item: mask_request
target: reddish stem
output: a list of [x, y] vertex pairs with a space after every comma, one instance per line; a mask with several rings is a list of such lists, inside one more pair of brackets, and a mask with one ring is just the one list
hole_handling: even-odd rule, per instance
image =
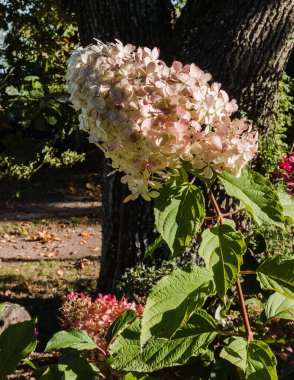
[[[243, 293], [241, 285], [239, 278], [236, 282], [237, 292], [241, 307], [241, 313], [243, 321], [247, 334], [247, 340], [249, 344], [253, 339], [253, 332], [252, 332], [247, 312]], [[217, 222], [219, 224], [223, 224], [224, 222], [224, 214], [222, 214], [215, 198], [212, 192], [210, 190], [209, 194], [210, 198], [218, 217]], [[252, 272], [257, 273], [254, 271], [243, 271], [240, 273], [245, 274], [254, 274], [250, 272]]]
[[241, 285], [239, 278], [236, 283], [237, 291], [239, 299], [241, 306], [241, 310], [242, 316], [245, 326], [247, 334], [247, 340], [249, 344], [253, 339], [253, 332], [252, 332], [248, 316], [244, 299], [244, 297]]
[[240, 271], [240, 274], [243, 275], [248, 275], [246, 274], [251, 275], [255, 275], [256, 273], [256, 271], [250, 270], [243, 270], [245, 271]]

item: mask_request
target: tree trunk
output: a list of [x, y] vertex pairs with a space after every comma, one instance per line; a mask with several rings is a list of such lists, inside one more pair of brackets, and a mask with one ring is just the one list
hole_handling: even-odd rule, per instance
[[[162, 58], [171, 61], [172, 57], [187, 63], [195, 62], [201, 68], [211, 73], [215, 81], [222, 82], [225, 90], [239, 102], [241, 110], [245, 111], [264, 134], [269, 125], [281, 76], [293, 45], [290, 35], [293, 29], [293, 0], [221, 0], [212, 2], [208, 0], [189, 0], [173, 30], [171, 26], [171, 13], [168, 2], [161, 0], [76, 0], [75, 8], [78, 19], [82, 45], [90, 44], [95, 37], [104, 41], [113, 41], [116, 37], [123, 42], [141, 46], [160, 47], [162, 54]], [[153, 219], [152, 204], [141, 200], [123, 205], [123, 199], [129, 191], [120, 183], [118, 175], [106, 176], [112, 170], [105, 162], [102, 187], [103, 215], [102, 219], [103, 235], [101, 266], [98, 288], [101, 292], [113, 292], [116, 284], [125, 268], [132, 266], [141, 258], [148, 243], [153, 240]]]
[[245, 111], [249, 119], [253, 120], [261, 133], [265, 133], [270, 125], [281, 78], [293, 47], [294, 5], [293, 0], [223, 0], [213, 1], [207, 0], [197, 1], [189, 0], [174, 31], [173, 47], [175, 55], [185, 62], [193, 61], [202, 69], [211, 73], [214, 80], [222, 83], [223, 87], [231, 97], [237, 99], [240, 110]]

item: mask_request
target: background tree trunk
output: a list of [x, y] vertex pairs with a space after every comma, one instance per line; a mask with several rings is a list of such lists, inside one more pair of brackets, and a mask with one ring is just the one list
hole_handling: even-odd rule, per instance
[[293, 47], [294, 4], [292, 0], [227, 0], [211, 1], [207, 0], [195, 1], [190, 0], [187, 4], [175, 28], [172, 47], [175, 55], [187, 63], [192, 60], [202, 69], [211, 73], [215, 81], [221, 82], [225, 91], [239, 103], [239, 109], [247, 113], [249, 119], [253, 120], [261, 133], [265, 133], [271, 122], [280, 81]]
[[[172, 30], [170, 2], [162, 0], [81, 0], [75, 2], [82, 44], [89, 44], [96, 38], [106, 41], [113, 41], [116, 37], [125, 43], [151, 47], [156, 46], [160, 48], [162, 58], [170, 62], [172, 57], [187, 63], [195, 62], [201, 68], [211, 73], [215, 81], [222, 82], [225, 90], [238, 101], [241, 110], [245, 111], [264, 134], [269, 125], [281, 76], [293, 46], [293, 14], [294, 8], [292, 0], [221, 0], [212, 2], [208, 0], [189, 0], [174, 28]], [[98, 290], [105, 293], [114, 291], [116, 283], [126, 268], [132, 266], [141, 258], [148, 243], [153, 239], [153, 215], [152, 204], [141, 200], [123, 205], [123, 199], [128, 193], [126, 186], [120, 184], [119, 175], [106, 176], [112, 170], [105, 162], [102, 187], [103, 215], [102, 219], [103, 235], [101, 269], [98, 284]]]

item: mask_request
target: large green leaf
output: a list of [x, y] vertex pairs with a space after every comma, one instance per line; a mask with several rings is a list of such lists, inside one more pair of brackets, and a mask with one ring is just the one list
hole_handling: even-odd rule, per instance
[[288, 298], [283, 295], [278, 293], [273, 293], [275, 294], [271, 295], [266, 304], [265, 308], [265, 312], [266, 316], [268, 319], [275, 318], [281, 318], [290, 320], [294, 320], [294, 299], [292, 298], [293, 299]]
[[155, 222], [157, 229], [168, 245], [174, 255], [181, 254], [189, 244], [191, 240], [202, 224], [204, 219], [204, 215], [205, 203], [202, 191], [195, 186], [187, 182], [177, 179], [167, 184], [161, 192], [160, 196], [156, 199], [154, 212], [155, 216]]
[[45, 352], [53, 350], [58, 350], [63, 349], [70, 348], [78, 350], [86, 350], [97, 349], [97, 345], [92, 338], [88, 335], [86, 331], [74, 329], [70, 331], [61, 331], [53, 335], [53, 336], [47, 344], [45, 350]]
[[283, 209], [284, 216], [294, 222], [294, 197], [285, 192], [279, 191], [277, 193], [281, 204]]
[[246, 379], [253, 380], [278, 380], [276, 369], [276, 358], [267, 344], [261, 341], [253, 341], [248, 344], [246, 340], [240, 337], [233, 337], [229, 345], [223, 348], [220, 354], [220, 356], [243, 370], [245, 374]]
[[261, 265], [257, 269], [257, 276], [263, 289], [273, 290], [286, 296], [294, 298], [294, 256], [272, 256], [263, 261]]
[[5, 376], [12, 373], [15, 369], [20, 360], [25, 358], [35, 349], [37, 342], [35, 332], [35, 320], [31, 320], [15, 324], [9, 326], [0, 336], [0, 377], [6, 378]]
[[208, 269], [210, 269], [213, 273], [213, 278], [217, 292], [220, 298], [224, 299], [224, 297], [229, 287], [236, 281], [242, 262], [242, 257], [246, 249], [246, 245], [242, 234], [230, 226], [224, 224], [205, 230], [202, 235], [202, 242], [199, 249], [199, 255], [203, 258]]
[[143, 315], [142, 322], [141, 345], [143, 346], [152, 336], [168, 338], [172, 336], [181, 325], [185, 323], [195, 308], [202, 306], [206, 297], [213, 292], [212, 273], [205, 269], [194, 266], [185, 270], [177, 269], [160, 280], [152, 289], [146, 304]]
[[190, 357], [199, 355], [203, 350], [207, 349], [208, 345], [213, 341], [218, 334], [215, 322], [204, 310], [198, 309], [190, 318], [184, 327], [178, 330], [174, 336], [170, 339], [157, 338], [153, 336], [146, 344], [142, 350], [140, 346], [140, 318], [136, 319], [129, 327], [124, 330], [111, 346], [109, 363], [112, 368], [128, 371], [145, 372], [152, 372], [167, 367], [175, 366], [184, 364]]
[[268, 180], [260, 174], [243, 169], [241, 177], [237, 177], [226, 172], [219, 174], [219, 178], [222, 184], [223, 184], [228, 195], [232, 196], [240, 200], [244, 204], [245, 208], [259, 225], [275, 225], [284, 228], [284, 217], [282, 208], [277, 194]]

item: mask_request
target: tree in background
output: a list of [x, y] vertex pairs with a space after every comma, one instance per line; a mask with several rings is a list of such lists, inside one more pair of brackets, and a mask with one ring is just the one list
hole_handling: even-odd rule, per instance
[[37, 170], [45, 164], [56, 166], [72, 164], [84, 157], [69, 148], [68, 140], [73, 131], [77, 130], [78, 124], [75, 112], [68, 102], [68, 96], [65, 90], [65, 78], [66, 62], [72, 49], [78, 42], [78, 31], [71, 10], [66, 2], [26, 0], [3, 1], [0, 5], [0, 26], [3, 38], [0, 55], [0, 178], [28, 178]]
[[[112, 41], [116, 38], [125, 43], [151, 47], [156, 46], [161, 49], [161, 57], [168, 62], [177, 59], [187, 63], [195, 62], [201, 68], [211, 73], [215, 81], [221, 81], [225, 90], [238, 101], [240, 108], [255, 125], [264, 136], [268, 132], [271, 125], [279, 87], [279, 83], [293, 47], [293, 42], [294, 6], [291, 0], [282, 0], [274, 1], [262, 0], [254, 1], [224, 0], [213, 2], [206, 0], [193, 1], [188, 0], [177, 19], [170, 2], [161, 0], [84, 0], [75, 2], [75, 5], [82, 45], [88, 45], [95, 37], [104, 41]], [[121, 202], [128, 191], [120, 182], [119, 175], [106, 176], [111, 170], [106, 162], [104, 166], [104, 179], [102, 188], [103, 202], [103, 240], [101, 270], [98, 285], [99, 289], [104, 292], [113, 291], [116, 283], [127, 266], [133, 266], [138, 259], [142, 258], [147, 244], [153, 240], [153, 215], [152, 204], [141, 200], [126, 204]]]

